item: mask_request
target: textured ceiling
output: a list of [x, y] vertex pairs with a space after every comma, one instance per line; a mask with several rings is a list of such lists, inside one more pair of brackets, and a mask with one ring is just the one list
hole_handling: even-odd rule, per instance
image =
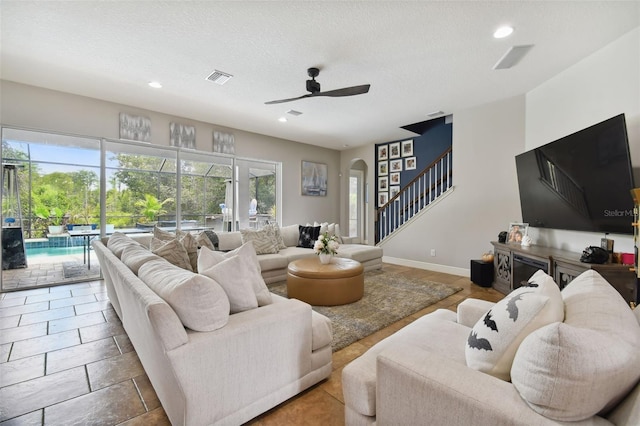
[[[63, 91], [268, 135], [336, 149], [405, 138], [414, 134], [399, 127], [426, 120], [428, 113], [440, 110], [449, 115], [470, 107], [527, 92], [573, 64], [640, 25], [640, 3], [636, 1], [438, 1], [311, 1], [224, 1], [1, 1], [0, 5], [1, 79]], [[340, 98], [321, 97], [267, 106], [263, 102], [305, 94], [306, 68], [319, 66], [322, 91], [369, 83], [372, 87], [367, 95]], [[514, 68], [496, 71], [491, 68], [512, 45], [534, 44], [528, 55]], [[231, 73], [234, 77], [222, 87], [204, 79], [215, 69]], [[516, 31], [507, 39], [495, 40], [491, 34], [501, 24], [512, 24]], [[289, 108], [303, 112], [299, 117], [288, 116], [286, 124], [277, 121]], [[152, 80], [160, 81], [164, 87], [158, 90], [146, 86]]]

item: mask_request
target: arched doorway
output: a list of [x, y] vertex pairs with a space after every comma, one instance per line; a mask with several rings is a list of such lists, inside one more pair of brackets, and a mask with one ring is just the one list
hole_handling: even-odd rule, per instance
[[356, 159], [351, 162], [349, 173], [349, 210], [348, 214], [349, 224], [349, 236], [354, 237], [359, 237], [361, 242], [367, 241], [367, 205], [368, 201], [367, 192], [367, 184], [366, 180], [367, 174], [367, 164], [361, 159]]

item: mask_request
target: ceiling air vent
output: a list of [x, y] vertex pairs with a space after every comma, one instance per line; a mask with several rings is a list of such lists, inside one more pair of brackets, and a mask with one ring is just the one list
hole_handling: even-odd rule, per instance
[[214, 72], [209, 75], [206, 79], [220, 85], [224, 84], [233, 77], [232, 75], [218, 70], [214, 70]]
[[507, 69], [512, 67], [518, 63], [529, 51], [534, 45], [520, 45], [518, 46], [512, 46], [494, 66], [493, 68], [494, 70], [501, 69]]
[[286, 113], [294, 116], [298, 116], [302, 114], [302, 112], [295, 110], [291, 109], [287, 111], [286, 112]]

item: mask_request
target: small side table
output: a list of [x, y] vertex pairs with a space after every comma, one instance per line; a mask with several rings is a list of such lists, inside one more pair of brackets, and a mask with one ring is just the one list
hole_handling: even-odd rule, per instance
[[492, 287], [494, 267], [493, 262], [486, 262], [482, 260], [470, 260], [471, 277], [471, 281], [483, 287]]

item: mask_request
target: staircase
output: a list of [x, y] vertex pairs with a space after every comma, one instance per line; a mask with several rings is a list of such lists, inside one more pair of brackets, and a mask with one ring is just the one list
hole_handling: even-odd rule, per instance
[[452, 147], [445, 151], [410, 182], [402, 188], [400, 192], [377, 210], [375, 228], [375, 243], [378, 244], [397, 230], [441, 196], [452, 187]]

